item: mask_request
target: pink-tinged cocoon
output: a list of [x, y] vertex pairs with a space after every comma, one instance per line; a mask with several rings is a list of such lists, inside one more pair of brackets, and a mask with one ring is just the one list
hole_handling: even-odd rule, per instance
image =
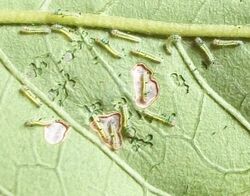
[[57, 144], [63, 141], [69, 128], [69, 126], [64, 123], [60, 121], [56, 121], [56, 122], [50, 124], [44, 127], [44, 137], [47, 143], [52, 144]]
[[[99, 121], [97, 122], [101, 128], [103, 130], [99, 130], [97, 125], [95, 121], [93, 121], [90, 123], [90, 127], [98, 134], [100, 138], [105, 144], [107, 146], [112, 150], [116, 150], [120, 148], [121, 148], [123, 142], [122, 141], [122, 136], [121, 132], [122, 126], [122, 121], [121, 114], [117, 112], [113, 113], [112, 113], [104, 115], [98, 115], [97, 117]], [[112, 129], [114, 133], [111, 133], [111, 127]]]
[[[150, 106], [157, 98], [159, 94], [159, 86], [157, 82], [152, 76], [152, 71], [143, 64], [142, 63], [135, 65], [135, 66], [132, 70], [133, 83], [134, 87], [135, 97], [135, 102], [138, 107], [142, 108], [146, 108]], [[144, 85], [143, 83], [142, 83], [142, 77], [148, 78], [147, 82], [146, 80]], [[142, 92], [144, 87], [146, 91], [146, 92], [144, 96], [142, 96]]]

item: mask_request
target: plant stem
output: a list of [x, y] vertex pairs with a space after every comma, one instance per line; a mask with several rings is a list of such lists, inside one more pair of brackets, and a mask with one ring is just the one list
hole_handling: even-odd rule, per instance
[[93, 14], [83, 14], [78, 16], [73, 14], [71, 15], [60, 15], [52, 12], [34, 11], [8, 11], [0, 11], [0, 24], [35, 24], [40, 25], [49, 24], [60, 24], [70, 26], [75, 26], [79, 27], [81, 26], [93, 28], [99, 28], [116, 29], [133, 32], [144, 34], [155, 35], [162, 35], [164, 36], [174, 34], [178, 34], [182, 36], [193, 37], [197, 36], [212, 37], [235, 37], [250, 38], [250, 26], [244, 25], [223, 25], [193, 24], [168, 23], [166, 22], [149, 20], [129, 18], [114, 16], [108, 16]]

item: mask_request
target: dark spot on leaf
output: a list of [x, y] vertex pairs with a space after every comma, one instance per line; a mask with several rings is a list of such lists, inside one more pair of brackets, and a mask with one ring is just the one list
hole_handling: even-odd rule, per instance
[[153, 139], [153, 135], [151, 134], [149, 134], [144, 137], [140, 137], [136, 136], [136, 131], [134, 135], [135, 136], [129, 137], [130, 141], [128, 141], [132, 144], [132, 148], [134, 151], [138, 151], [139, 149], [147, 146], [152, 147], [153, 145], [153, 143], [151, 142]]
[[186, 82], [186, 81], [182, 75], [176, 73], [172, 73], [171, 76], [171, 77], [173, 81], [177, 86], [184, 87], [186, 88], [186, 93], [189, 93], [189, 86]]
[[153, 119], [147, 116], [144, 117], [144, 118], [148, 123], [152, 123]]
[[41, 67], [42, 66], [45, 68], [49, 67], [48, 66], [47, 62], [43, 61], [41, 61], [40, 65], [41, 63]]

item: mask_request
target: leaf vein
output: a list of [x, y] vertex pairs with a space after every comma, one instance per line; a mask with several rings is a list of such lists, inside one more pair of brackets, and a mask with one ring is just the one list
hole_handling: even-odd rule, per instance
[[95, 145], [102, 151], [112, 160], [124, 171], [133, 179], [139, 184], [143, 187], [147, 187], [151, 192], [160, 195], [169, 195], [169, 194], [157, 188], [145, 181], [145, 179], [132, 168], [128, 165], [126, 163], [124, 160], [120, 159], [120, 157], [112, 152], [105, 146], [92, 134], [86, 130], [86, 129], [90, 128], [86, 125], [81, 125], [75, 121], [72, 117], [61, 108], [54, 103], [42, 92], [34, 85], [28, 80], [24, 77], [22, 75], [15, 67], [2, 50], [1, 48], [0, 50], [0, 60], [8, 71], [21, 83], [27, 86], [33, 92], [51, 109], [63, 119], [69, 123], [74, 129], [77, 132], [82, 136], [87, 139]]

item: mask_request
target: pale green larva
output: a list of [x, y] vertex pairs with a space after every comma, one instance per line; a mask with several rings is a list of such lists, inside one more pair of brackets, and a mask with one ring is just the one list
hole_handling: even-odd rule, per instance
[[22, 34], [47, 34], [51, 33], [51, 29], [47, 27], [30, 27], [26, 26], [22, 28], [19, 32]]
[[212, 43], [214, 46], [238, 46], [243, 45], [243, 41], [239, 40], [228, 40], [214, 39]]
[[132, 49], [131, 54], [145, 58], [150, 60], [156, 63], [161, 63], [161, 60], [157, 57], [149, 53], [141, 51], [142, 50], [133, 50]]
[[38, 107], [40, 107], [42, 104], [41, 100], [33, 93], [31, 92], [27, 86], [23, 85], [20, 89], [20, 92], [25, 96]]
[[175, 126], [175, 116], [172, 115], [172, 114], [167, 118], [164, 116], [156, 114], [147, 110], [143, 111], [143, 115], [144, 113], [145, 115], [154, 119], [158, 121], [163, 123], [164, 124], [171, 126]]
[[96, 38], [94, 39], [95, 43], [96, 43], [105, 49], [113, 56], [116, 58], [121, 58], [121, 56], [118, 51], [117, 51], [110, 46], [109, 42], [103, 39]]
[[51, 30], [55, 32], [61, 33], [65, 36], [71, 41], [74, 41], [74, 39], [72, 35], [67, 28], [61, 25], [57, 24], [51, 26]]
[[215, 64], [216, 61], [214, 56], [203, 40], [199, 37], [198, 36], [195, 40], [195, 42], [201, 49], [205, 54], [207, 57], [210, 65], [211, 64]]
[[124, 39], [134, 42], [140, 42], [141, 40], [142, 39], [138, 37], [133, 35], [122, 32], [118, 30], [111, 30], [111, 32], [110, 32], [112, 36], [118, 37]]

